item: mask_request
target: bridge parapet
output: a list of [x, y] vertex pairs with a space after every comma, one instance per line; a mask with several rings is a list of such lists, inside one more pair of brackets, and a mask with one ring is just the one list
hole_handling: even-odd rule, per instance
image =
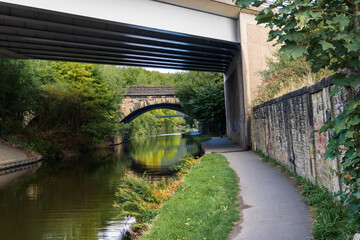
[[175, 91], [173, 86], [135, 86], [133, 87], [129, 87], [125, 95], [124, 94], [125, 97], [132, 96], [175, 96]]

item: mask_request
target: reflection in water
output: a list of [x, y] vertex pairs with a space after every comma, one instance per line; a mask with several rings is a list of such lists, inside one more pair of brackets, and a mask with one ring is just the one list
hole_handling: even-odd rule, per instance
[[0, 170], [0, 190], [8, 186], [12, 183], [18, 178], [27, 173], [36, 171], [42, 164], [41, 162], [36, 162], [38, 163], [35, 163], [6, 170]]
[[101, 240], [115, 239], [119, 239], [122, 238], [118, 236], [124, 236], [126, 233], [129, 228], [130, 230], [131, 225], [135, 223], [136, 221], [134, 217], [125, 217], [125, 219], [124, 220], [120, 222], [118, 221], [111, 221], [107, 222], [107, 224], [108, 226], [103, 229], [102, 230], [102, 231], [98, 233], [98, 239]]
[[[46, 161], [37, 170], [31, 169], [24, 175], [7, 187], [0, 188], [0, 239], [8, 240], [71, 239], [84, 239], [88, 240], [97, 239], [120, 239], [133, 220], [132, 218], [127, 219], [119, 218], [117, 210], [113, 208], [114, 194], [124, 174], [129, 171], [141, 172], [146, 171], [161, 174], [162, 170], [168, 172], [167, 167], [178, 162], [183, 155], [197, 153], [196, 145], [178, 136], [166, 136], [140, 139], [129, 144], [127, 148], [127, 155], [121, 150], [122, 146], [112, 151], [100, 151], [88, 153], [71, 159]], [[20, 174], [15, 172], [8, 176], [0, 175], [0, 187], [3, 181], [7, 184]]]
[[145, 172], [151, 175], [167, 174], [172, 171], [168, 168], [179, 163], [180, 159], [186, 155], [192, 155], [197, 154], [199, 150], [197, 144], [188, 138], [182, 138], [181, 135], [165, 135], [167, 136], [162, 136], [142, 138], [133, 140], [129, 143], [128, 148], [128, 155], [132, 162], [132, 168], [136, 171], [141, 173]]
[[112, 206], [116, 188], [120, 182], [121, 177], [130, 165], [130, 161], [123, 155], [113, 155], [104, 152], [84, 155], [79, 158], [57, 161], [47, 161], [34, 173], [23, 176], [14, 184], [0, 192], [0, 239], [10, 240], [15, 239], [84, 239], [88, 240], [98, 239], [97, 235], [110, 236], [114, 239], [121, 239], [121, 232], [119, 226], [125, 224], [124, 220], [117, 217], [118, 213]]

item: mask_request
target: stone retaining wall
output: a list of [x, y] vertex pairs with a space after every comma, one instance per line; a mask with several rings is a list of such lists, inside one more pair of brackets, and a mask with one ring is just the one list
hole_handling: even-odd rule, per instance
[[295, 91], [257, 106], [253, 108], [253, 112], [251, 120], [251, 141], [253, 147], [274, 159], [281, 162], [297, 174], [310, 180], [314, 183], [324, 186], [334, 193], [341, 189], [340, 181], [335, 172], [339, 170], [339, 163], [340, 159], [330, 160], [324, 160], [324, 155], [329, 137], [329, 132], [323, 133], [313, 132], [322, 126], [324, 122], [336, 116], [343, 110], [347, 92], [342, 92], [335, 96], [330, 98], [329, 93], [332, 88], [332, 81], [328, 78], [324, 78], [318, 84]]

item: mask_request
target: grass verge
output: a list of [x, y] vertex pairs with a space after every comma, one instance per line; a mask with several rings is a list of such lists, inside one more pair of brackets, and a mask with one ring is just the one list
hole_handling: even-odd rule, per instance
[[175, 239], [217, 239], [222, 240], [227, 238], [233, 227], [234, 223], [238, 221], [240, 217], [237, 208], [239, 186], [235, 172], [228, 166], [226, 158], [218, 154], [206, 154], [191, 170], [186, 176], [183, 183], [178, 187], [177, 191], [172, 197], [160, 210], [159, 214], [151, 224], [150, 229], [140, 239], [147, 240], [166, 239], [170, 240]]
[[278, 168], [282, 172], [283, 172], [289, 177], [295, 180], [298, 186], [300, 187], [302, 196], [306, 199], [304, 203], [314, 208], [314, 215], [313, 213], [314, 224], [312, 233], [315, 240], [352, 240], [354, 235], [359, 230], [356, 225], [356, 222], [349, 218], [349, 211], [346, 206], [343, 205], [338, 202], [327, 189], [314, 185], [308, 180], [295, 174], [289, 170], [281, 163], [257, 151], [257, 154], [265, 161]]

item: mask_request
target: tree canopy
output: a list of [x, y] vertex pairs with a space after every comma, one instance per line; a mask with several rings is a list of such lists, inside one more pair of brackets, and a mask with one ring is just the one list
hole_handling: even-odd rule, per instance
[[217, 73], [197, 72], [189, 72], [177, 75], [177, 84], [175, 89], [176, 95], [180, 100], [185, 113], [192, 117], [201, 121], [208, 122], [212, 120], [218, 123], [225, 125], [225, 110], [224, 93], [223, 78], [222, 74]]

